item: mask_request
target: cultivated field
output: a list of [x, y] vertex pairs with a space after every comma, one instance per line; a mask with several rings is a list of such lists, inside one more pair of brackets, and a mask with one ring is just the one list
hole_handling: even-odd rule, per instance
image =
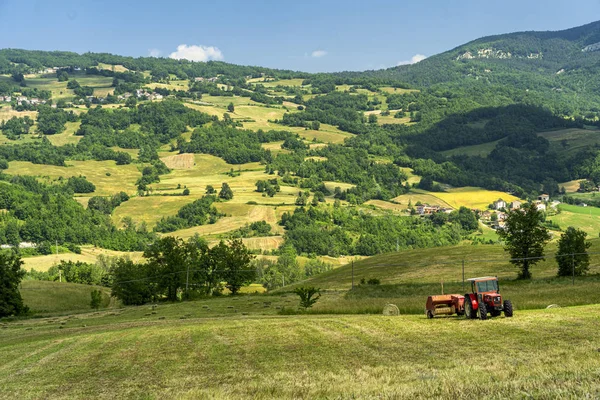
[[480, 188], [472, 187], [451, 188], [444, 192], [431, 193], [454, 208], [458, 208], [462, 206], [483, 210], [487, 209], [488, 205], [497, 200], [502, 199], [508, 203], [519, 199], [512, 195], [503, 192], [487, 190]]

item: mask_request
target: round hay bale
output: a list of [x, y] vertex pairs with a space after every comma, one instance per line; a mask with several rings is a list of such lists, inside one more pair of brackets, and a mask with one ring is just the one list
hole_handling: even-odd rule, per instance
[[384, 307], [383, 311], [383, 315], [392, 316], [398, 316], [399, 314], [399, 309], [396, 305], [392, 304], [388, 304]]

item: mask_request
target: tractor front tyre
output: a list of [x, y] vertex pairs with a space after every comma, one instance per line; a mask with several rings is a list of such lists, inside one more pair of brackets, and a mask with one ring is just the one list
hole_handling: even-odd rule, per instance
[[466, 319], [472, 319], [476, 318], [476, 312], [473, 308], [472, 303], [470, 299], [467, 294], [467, 296], [465, 296], [464, 309], [464, 314]]
[[486, 320], [487, 318], [487, 308], [485, 303], [481, 302], [479, 303], [478, 312], [480, 320]]
[[509, 300], [505, 300], [503, 306], [504, 312], [504, 316], [508, 318], [512, 317], [513, 315], [513, 306], [511, 301]]
[[431, 310], [427, 310], [427, 318], [429, 319], [433, 319], [434, 317], [434, 316]]

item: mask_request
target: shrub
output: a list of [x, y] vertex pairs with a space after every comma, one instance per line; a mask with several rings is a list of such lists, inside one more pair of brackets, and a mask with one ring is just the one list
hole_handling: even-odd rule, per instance
[[[321, 297], [319, 288], [309, 287], [299, 287], [294, 290], [294, 293], [300, 297], [300, 306], [306, 310], [314, 305], [318, 300]], [[312, 297], [315, 296], [317, 297]]]

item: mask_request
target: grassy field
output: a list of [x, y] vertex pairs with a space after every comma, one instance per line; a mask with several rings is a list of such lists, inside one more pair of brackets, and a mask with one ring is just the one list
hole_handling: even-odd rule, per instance
[[67, 178], [73, 176], [83, 175], [96, 186], [96, 190], [92, 195], [108, 196], [123, 191], [133, 195], [136, 191], [135, 183], [141, 174], [137, 166], [132, 164], [117, 166], [115, 161], [96, 161], [88, 160], [86, 161], [66, 161], [67, 167], [37, 164], [21, 161], [14, 161], [10, 162], [6, 173], [14, 175], [27, 175], [37, 177], [46, 182], [50, 182], [60, 177]]
[[570, 153], [576, 152], [584, 148], [591, 147], [600, 143], [600, 130], [594, 129], [582, 129], [572, 128], [570, 129], [566, 129], [539, 133], [539, 135], [550, 141], [551, 146], [555, 148], [558, 151], [566, 151]]
[[490, 154], [492, 150], [496, 147], [498, 141], [494, 141], [476, 145], [465, 146], [452, 149], [440, 152], [447, 157], [461, 155], [472, 156], [476, 156], [485, 157]]
[[75, 136], [75, 132], [80, 128], [81, 122], [65, 122], [65, 131], [59, 134], [51, 135], [45, 135], [53, 145], [58, 146], [62, 146], [68, 144], [73, 144], [75, 145], [81, 140], [82, 136]]
[[600, 230], [600, 208], [592, 207], [584, 207], [566, 204], [559, 205], [561, 212], [558, 214], [547, 218], [560, 225], [559, 226], [565, 231], [570, 226], [576, 227], [588, 233], [589, 237], [593, 238], [598, 237]]
[[69, 261], [79, 261], [89, 263], [95, 263], [99, 255], [103, 255], [111, 257], [121, 257], [126, 256], [137, 262], [141, 259], [142, 253], [140, 252], [122, 252], [104, 249], [91, 246], [81, 246], [81, 254], [69, 253], [64, 253], [36, 256], [23, 258], [24, 264], [23, 268], [27, 270], [34, 269], [38, 271], [47, 271], [48, 269], [62, 260]]
[[22, 295], [24, 303], [29, 307], [32, 312], [39, 316], [41, 315], [63, 313], [85, 312], [90, 311], [91, 291], [98, 289], [102, 292], [102, 301], [101, 308], [111, 308], [115, 306], [115, 299], [110, 297], [110, 289], [103, 287], [70, 283], [66, 283], [46, 281], [24, 280], [21, 285], [20, 291]]
[[[43, 90], [48, 90], [52, 92], [52, 99], [55, 101], [62, 99], [70, 99], [74, 97], [74, 93], [72, 89], [67, 89], [67, 82], [58, 82], [58, 81], [54, 73], [50, 75], [43, 75], [32, 78], [27, 78], [26, 81], [28, 87]], [[113, 93], [114, 89], [112, 86], [112, 79], [113, 78], [93, 75], [87, 75], [84, 73], [69, 74], [70, 80], [77, 80], [81, 86], [89, 86], [94, 88], [94, 95], [104, 97], [109, 93]]]
[[[513, 265], [506, 261], [509, 257], [501, 245], [459, 245], [455, 246], [408, 250], [374, 256], [354, 264], [354, 279], [357, 284], [361, 279], [377, 278], [381, 280], [382, 284], [415, 284], [449, 282], [462, 282], [462, 261], [465, 260], [465, 273], [467, 277], [493, 275], [508, 280], [517, 279], [517, 269]], [[310, 283], [325, 289], [349, 289], [352, 284], [352, 267], [348, 265], [323, 274], [312, 279]], [[557, 271], [557, 266], [553, 256], [557, 249], [557, 242], [552, 242], [546, 246], [547, 259], [539, 263], [532, 269], [532, 273], [535, 278], [551, 278], [555, 276]], [[600, 254], [590, 254], [591, 264], [589, 273], [596, 274], [600, 273]], [[589, 241], [593, 245], [588, 251], [600, 253], [600, 239], [595, 238]]]
[[[240, 297], [235, 308], [225, 309], [220, 299], [210, 303], [211, 309], [223, 307], [223, 317], [203, 318], [208, 312], [200, 306], [203, 302], [161, 306], [153, 314], [149, 307], [127, 308], [119, 311], [84, 314], [71, 318], [42, 319], [8, 323], [0, 336], [0, 386], [4, 398], [223, 398], [271, 399], [276, 398], [392, 398], [396, 399], [439, 398], [447, 399], [528, 397], [535, 398], [579, 398], [600, 396], [597, 316], [600, 306], [592, 306], [521, 312], [510, 320], [502, 318], [486, 321], [472, 321], [443, 318], [429, 321], [423, 316], [293, 316], [281, 317], [255, 316], [265, 310], [260, 297]], [[251, 310], [247, 316], [238, 316], [241, 309]]]
[[508, 203], [519, 199], [512, 195], [503, 192], [486, 190], [481, 188], [474, 187], [451, 188], [444, 192], [440, 192], [430, 193], [455, 208], [462, 206], [484, 210], [487, 209], [488, 205], [501, 198]]

